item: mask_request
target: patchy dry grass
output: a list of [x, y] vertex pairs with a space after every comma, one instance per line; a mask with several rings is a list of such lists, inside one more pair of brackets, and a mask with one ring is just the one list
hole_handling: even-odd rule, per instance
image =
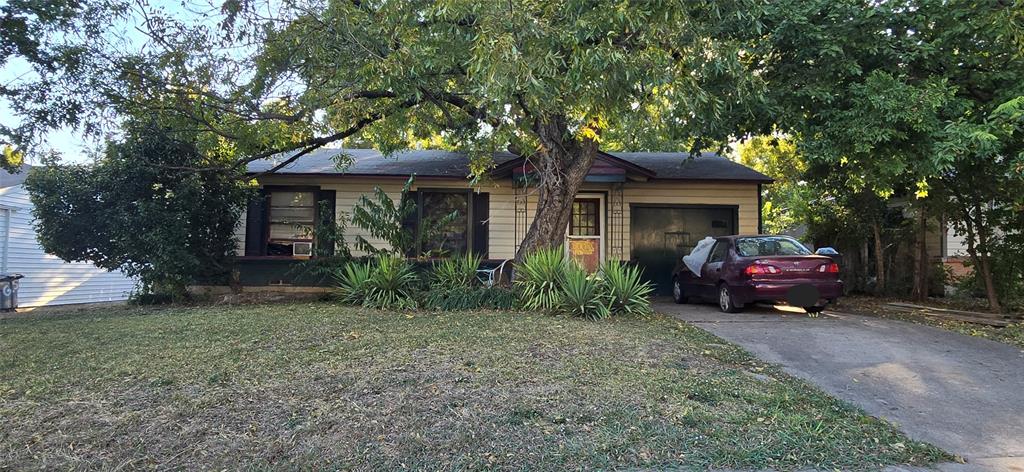
[[923, 464], [948, 457], [933, 447], [907, 439], [888, 424], [869, 417], [692, 326], [661, 317], [587, 322], [565, 318], [499, 313], [402, 314], [376, 312], [317, 303], [228, 307], [170, 308], [114, 308], [39, 319], [0, 319], [0, 469], [162, 468], [517, 469], [599, 469], [635, 467], [870, 468], [893, 463]]
[[[841, 306], [837, 307], [839, 311], [899, 320], [923, 324], [956, 332], [967, 335], [981, 337], [1009, 344], [1024, 349], [1024, 322], [1018, 321], [1006, 327], [994, 327], [952, 320], [947, 320], [891, 310], [883, 306], [887, 303], [904, 300], [881, 298], [866, 296], [849, 296], [842, 299]], [[958, 305], [937, 303], [930, 301], [929, 305], [959, 309], [967, 309]]]

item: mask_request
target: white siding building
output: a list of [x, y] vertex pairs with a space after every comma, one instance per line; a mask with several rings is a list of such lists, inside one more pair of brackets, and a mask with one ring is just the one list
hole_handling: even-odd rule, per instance
[[126, 300], [136, 282], [119, 272], [110, 272], [85, 262], [68, 263], [53, 255], [46, 254], [38, 243], [33, 226], [32, 206], [27, 192], [21, 182], [27, 169], [14, 176], [0, 170], [0, 254], [0, 273], [17, 273], [25, 276], [20, 281], [18, 300], [20, 309], [59, 305], [121, 301]]

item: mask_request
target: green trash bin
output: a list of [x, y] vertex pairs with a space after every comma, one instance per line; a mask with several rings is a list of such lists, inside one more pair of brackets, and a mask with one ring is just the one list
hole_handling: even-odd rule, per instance
[[0, 277], [0, 311], [14, 311], [18, 306], [18, 302], [17, 298], [19, 286], [19, 280], [24, 276], [20, 274], [2, 274]]

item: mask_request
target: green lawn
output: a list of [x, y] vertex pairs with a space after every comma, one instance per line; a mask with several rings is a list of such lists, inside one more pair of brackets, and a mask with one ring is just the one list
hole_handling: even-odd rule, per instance
[[873, 419], [694, 327], [661, 317], [593, 322], [537, 315], [490, 313], [405, 314], [368, 311], [322, 303], [180, 308], [111, 308], [37, 318], [0, 320], [0, 468], [148, 468], [533, 469], [653, 467], [870, 468], [893, 463], [922, 464], [949, 458], [935, 448], [909, 440], [886, 423]]

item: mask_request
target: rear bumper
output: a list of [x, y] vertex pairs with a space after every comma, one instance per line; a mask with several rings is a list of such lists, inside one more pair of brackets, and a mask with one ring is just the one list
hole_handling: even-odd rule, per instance
[[802, 281], [777, 282], [767, 281], [749, 281], [737, 287], [732, 287], [733, 295], [737, 302], [742, 303], [768, 302], [777, 303], [786, 303], [788, 292], [794, 286], [806, 284], [814, 286], [819, 291], [820, 301], [831, 301], [843, 295], [843, 281], [824, 281], [804, 280]]

